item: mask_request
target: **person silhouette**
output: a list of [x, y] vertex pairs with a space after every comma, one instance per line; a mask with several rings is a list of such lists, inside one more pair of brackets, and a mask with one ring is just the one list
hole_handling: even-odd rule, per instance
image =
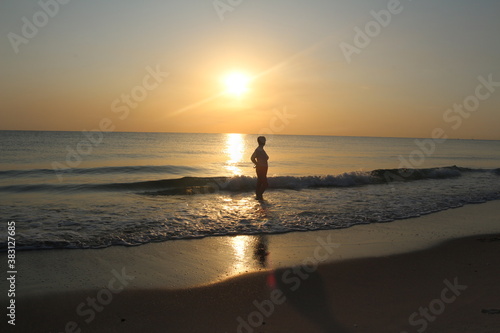
[[269, 157], [264, 149], [266, 142], [266, 138], [263, 136], [258, 136], [257, 141], [259, 146], [255, 150], [251, 157], [251, 161], [253, 162], [256, 169], [257, 178], [256, 193], [256, 200], [263, 200], [263, 192], [267, 189], [268, 185], [267, 177], [268, 165], [268, 161]]

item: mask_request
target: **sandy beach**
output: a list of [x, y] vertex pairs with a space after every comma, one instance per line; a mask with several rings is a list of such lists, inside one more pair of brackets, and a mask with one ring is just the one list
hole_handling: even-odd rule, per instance
[[19, 273], [15, 328], [9, 325], [8, 331], [17, 332], [358, 332], [452, 332], [497, 333], [500, 328], [500, 287], [498, 283], [500, 246], [499, 200], [482, 204], [470, 205], [417, 218], [382, 224], [361, 225], [347, 229], [262, 236], [213, 237], [201, 239], [166, 242], [135, 247], [114, 247], [97, 250], [70, 250], [26, 251], [18, 253]]

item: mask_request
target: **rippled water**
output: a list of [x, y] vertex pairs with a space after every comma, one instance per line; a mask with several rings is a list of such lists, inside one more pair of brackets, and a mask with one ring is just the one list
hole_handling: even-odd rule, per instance
[[[2, 141], [0, 171], [0, 212], [5, 219], [17, 221], [17, 244], [19, 249], [103, 247], [113, 245], [132, 245], [172, 239], [225, 235], [286, 232], [290, 231], [341, 228], [363, 223], [385, 222], [428, 213], [475, 202], [500, 199], [500, 141], [449, 140], [439, 144], [428, 141], [408, 139], [299, 136], [269, 136], [266, 149], [270, 157], [270, 188], [263, 203], [253, 199], [254, 173], [249, 157], [255, 147], [256, 135], [225, 134], [113, 133], [91, 136], [78, 132], [5, 132], [0, 132]], [[416, 170], [406, 170], [408, 163]]]

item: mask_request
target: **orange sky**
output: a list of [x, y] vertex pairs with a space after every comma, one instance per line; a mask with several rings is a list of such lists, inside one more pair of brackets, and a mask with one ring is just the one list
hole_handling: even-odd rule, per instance
[[[0, 129], [45, 130], [97, 130], [102, 119], [110, 119], [116, 131], [255, 133], [273, 131], [277, 134], [430, 137], [434, 128], [441, 128], [452, 138], [500, 139], [500, 67], [500, 44], [491, 42], [498, 39], [500, 3], [490, 0], [473, 3], [465, 1], [416, 2], [402, 1], [396, 7], [393, 1], [278, 1], [268, 2], [244, 1], [230, 11], [222, 11], [210, 2], [195, 4], [182, 1], [123, 1], [117, 4], [95, 1], [73, 2], [46, 10], [37, 2], [7, 0], [0, 4], [0, 25], [3, 35], [0, 51], [2, 69], [0, 111]], [[223, 77], [234, 70], [244, 71], [253, 77], [246, 92], [238, 98], [224, 93]], [[37, 22], [36, 33], [25, 26], [27, 21], [33, 25]]]

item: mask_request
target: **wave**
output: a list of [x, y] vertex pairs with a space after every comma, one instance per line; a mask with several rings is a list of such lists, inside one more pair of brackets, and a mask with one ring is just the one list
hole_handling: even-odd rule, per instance
[[91, 175], [114, 174], [130, 174], [155, 173], [182, 174], [188, 172], [195, 172], [200, 170], [199, 168], [187, 166], [165, 165], [160, 166], [120, 166], [106, 167], [84, 168], [63, 168], [55, 170], [56, 169], [38, 169], [16, 170], [0, 170], [0, 178], [29, 177], [45, 176], [57, 173], [58, 174]]
[[[55, 192], [78, 191], [126, 191], [149, 195], [182, 195], [214, 193], [220, 191], [240, 192], [251, 191], [255, 188], [256, 178], [247, 176], [235, 176], [231, 177], [192, 177], [124, 183], [86, 184], [21, 184], [0, 186], [0, 192], [31, 192], [46, 191]], [[405, 182], [429, 179], [444, 179], [460, 177], [465, 173], [476, 172], [490, 172], [500, 176], [500, 169], [473, 169], [454, 166], [436, 168], [414, 169], [379, 169], [367, 172], [362, 171], [348, 172], [337, 175], [315, 176], [276, 176], [268, 178], [269, 189], [291, 189], [298, 190], [307, 188], [336, 187], [350, 187], [374, 184], [385, 184], [393, 182]], [[133, 171], [135, 167], [120, 167], [121, 169], [126, 168]], [[108, 170], [112, 168], [99, 168]], [[157, 167], [161, 169], [166, 167]]]

